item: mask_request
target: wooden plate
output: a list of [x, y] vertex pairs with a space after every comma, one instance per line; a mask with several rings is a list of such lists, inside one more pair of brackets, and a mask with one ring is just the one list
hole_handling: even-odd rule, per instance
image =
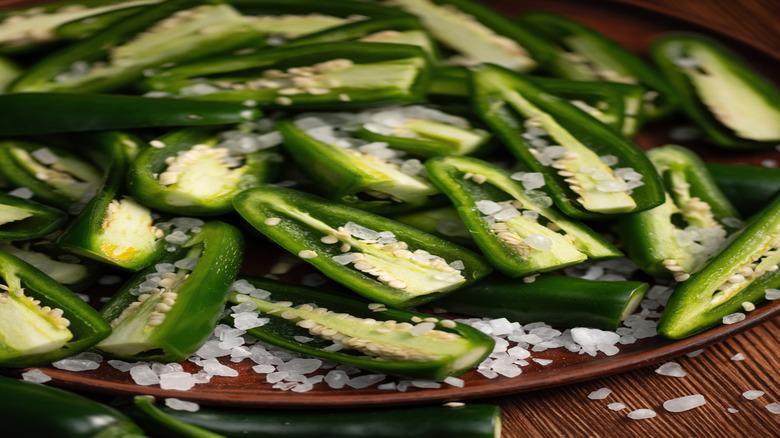
[[[523, 372], [519, 377], [488, 379], [473, 371], [461, 377], [467, 382], [463, 389], [443, 384], [441, 389], [410, 388], [405, 392], [372, 388], [332, 390], [323, 383], [317, 384], [311, 392], [295, 393], [273, 389], [264, 376], [251, 370], [254, 363], [248, 360], [235, 364], [222, 361], [240, 372], [238, 378], [215, 377], [207, 384], [201, 384], [186, 392], [160, 389], [157, 385], [149, 387], [135, 385], [128, 374], [119, 371], [104, 363], [95, 371], [69, 372], [50, 367], [38, 367], [54, 379], [51, 384], [69, 389], [116, 395], [150, 394], [161, 397], [173, 397], [214, 405], [289, 407], [393, 405], [460, 400], [510, 394], [568, 384], [643, 367], [699, 349], [746, 330], [780, 314], [780, 301], [766, 304], [748, 315], [747, 319], [737, 324], [720, 326], [685, 340], [669, 341], [658, 337], [639, 340], [635, 344], [622, 346], [618, 354], [610, 357], [600, 354], [595, 357], [570, 353], [561, 348], [533, 354], [535, 358], [552, 359], [552, 363], [545, 366], [533, 363], [522, 368]], [[485, 1], [510, 16], [525, 10], [538, 9], [559, 13], [584, 23], [609, 36], [631, 50], [641, 53], [651, 39], [663, 32], [683, 30], [707, 33], [732, 46], [756, 68], [777, 82], [780, 69], [780, 60], [743, 43], [737, 42], [694, 24], [637, 8], [600, 1], [583, 3], [572, 0], [555, 0], [543, 2], [524, 0], [520, 1]], [[707, 162], [760, 165], [765, 159], [780, 162], [780, 151], [734, 154], [715, 149], [703, 143], [686, 142], [680, 143], [697, 151]], [[669, 135], [670, 128], [688, 123], [683, 120], [675, 120], [651, 126], [634, 139], [643, 150], [673, 142]], [[251, 260], [270, 259], [269, 251], [275, 255], [277, 250], [255, 245], [247, 254]], [[0, 7], [34, 3], [15, 0], [0, 0]], [[185, 371], [196, 372], [201, 368], [184, 361]], [[247, 263], [245, 271], [254, 274], [263, 274], [249, 267], [258, 263]], [[0, 372], [17, 375], [22, 371], [6, 369]]]

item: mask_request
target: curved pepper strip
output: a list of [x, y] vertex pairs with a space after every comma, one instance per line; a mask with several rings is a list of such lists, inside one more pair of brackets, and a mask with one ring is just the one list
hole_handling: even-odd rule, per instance
[[[441, 381], [447, 377], [461, 375], [480, 363], [493, 349], [494, 341], [488, 336], [469, 326], [429, 315], [397, 309], [392, 309], [337, 293], [267, 280], [247, 279], [257, 290], [247, 295], [231, 291], [228, 300], [235, 305], [249, 301], [255, 305], [259, 316], [270, 318], [268, 323], [246, 330], [248, 334], [267, 343], [307, 355], [359, 368], [388, 374]], [[295, 339], [296, 335], [316, 337], [313, 341], [303, 343]], [[328, 351], [334, 342], [342, 343], [344, 350]], [[429, 327], [421, 327], [417, 333], [416, 324], [423, 324]]]
[[771, 203], [755, 216], [750, 219], [748, 225], [737, 235], [735, 239], [699, 271], [675, 289], [658, 324], [658, 333], [668, 338], [679, 339], [688, 337], [721, 323], [724, 317], [730, 314], [745, 311], [746, 303], [758, 304], [765, 299], [766, 289], [780, 287], [780, 196], [776, 196]]
[[4, 58], [0, 57], [0, 94], [4, 93], [8, 85], [14, 81], [21, 73], [22, 69], [9, 59]]
[[702, 35], [688, 34], [669, 34], [653, 42], [650, 53], [664, 75], [681, 98], [682, 108], [690, 119], [699, 126], [710, 141], [717, 146], [729, 149], [766, 149], [774, 147], [780, 139], [780, 89], [770, 81], [753, 70], [733, 52], [716, 41]]
[[406, 17], [410, 15], [403, 11], [374, 2], [367, 2], [360, 0], [345, 0], [333, 1], [311, 0], [227, 0], [227, 2], [244, 14], [249, 16], [268, 15], [300, 15], [302, 11], [338, 17], [346, 17], [357, 14], [370, 18]]
[[58, 229], [67, 219], [67, 214], [58, 209], [54, 208], [26, 199], [0, 192], [0, 241], [11, 241], [35, 239], [46, 235]]
[[[569, 216], [580, 219], [596, 219], [613, 217], [619, 214], [643, 211], [661, 204], [664, 199], [663, 187], [655, 169], [638, 147], [570, 103], [555, 97], [534, 85], [532, 81], [497, 66], [485, 65], [472, 70], [472, 102], [477, 112], [528, 170], [544, 174], [547, 190], [558, 207]], [[628, 175], [641, 175], [641, 184], [632, 188], [616, 172], [618, 168], [626, 169]], [[618, 164], [605, 165], [602, 161], [609, 157]]]
[[37, 268], [56, 281], [75, 292], [81, 291], [95, 283], [103, 272], [103, 265], [88, 258], [82, 258], [66, 252], [46, 241], [22, 242], [14, 246], [8, 242], [0, 242], [0, 250], [16, 256]]
[[[665, 184], [667, 194], [664, 204], [643, 212], [621, 216], [618, 220], [621, 239], [631, 259], [645, 272], [653, 276], [684, 281], [704, 264], [726, 244], [728, 236], [736, 231], [739, 225], [735, 226], [730, 220], [739, 222], [739, 214], [720, 190], [699, 157], [685, 148], [673, 144], [649, 150], [647, 155], [656, 167]], [[684, 236], [691, 236], [688, 242]]]
[[[289, 189], [267, 186], [246, 190], [233, 199], [236, 211], [254, 227], [290, 252], [299, 256], [329, 277], [363, 296], [391, 306], [406, 307], [432, 301], [457, 288], [483, 277], [492, 270], [477, 255], [463, 248], [400, 223], [357, 209], [337, 204], [319, 197]], [[351, 229], [359, 234], [369, 232], [383, 233], [387, 245], [355, 235], [349, 229], [349, 221], [358, 226]], [[458, 270], [447, 265], [459, 260], [464, 266]]]
[[128, 144], [141, 144], [140, 140], [131, 135], [120, 132], [104, 132], [99, 142], [109, 157], [109, 165], [103, 185], [82, 211], [56, 240], [57, 245], [71, 252], [103, 262], [126, 270], [137, 271], [147, 266], [160, 256], [163, 249], [163, 231], [156, 228], [153, 224], [152, 211], [132, 198], [121, 195], [129, 163], [129, 158], [125, 150]]
[[[0, 392], [3, 396], [0, 400], [0, 410], [3, 414], [4, 435], [11, 437], [34, 437], [55, 436], [61, 438], [145, 438], [144, 432], [125, 415], [114, 409], [79, 395], [45, 385], [0, 376]], [[46, 415], [45, 421], [40, 420], [42, 415]]]
[[780, 169], [756, 166], [707, 163], [706, 167], [716, 184], [726, 197], [743, 217], [748, 217], [760, 211], [762, 207], [768, 204], [780, 191]]
[[9, 367], [26, 367], [44, 364], [70, 356], [91, 347], [111, 333], [110, 325], [93, 309], [75, 294], [26, 262], [8, 253], [0, 251], [0, 275], [5, 284], [0, 293], [0, 366]]
[[[310, 438], [314, 436], [321, 438], [397, 438], [400, 430], [406, 438], [425, 438], [444, 435], [449, 438], [499, 438], [501, 430], [501, 411], [497, 406], [486, 404], [469, 404], [457, 407], [437, 406], [420, 406], [405, 408], [360, 409], [270, 410], [229, 409], [202, 407], [196, 412], [174, 410], [163, 406], [156, 407], [151, 396], [135, 396], [134, 408], [126, 413], [148, 431], [157, 433], [161, 436], [169, 436], [173, 433], [182, 433], [191, 438]], [[211, 431], [197, 436], [191, 429], [196, 427]]]
[[[429, 177], [450, 199], [455, 206], [462, 221], [470, 231], [472, 237], [493, 266], [507, 275], [515, 277], [562, 268], [584, 261], [618, 257], [623, 254], [600, 236], [584, 225], [570, 219], [551, 207], [552, 203], [544, 192], [526, 190], [505, 171], [484, 161], [466, 157], [437, 157], [428, 160], [425, 164]], [[480, 203], [488, 202], [495, 210], [488, 213]], [[539, 197], [547, 199], [548, 205]], [[529, 243], [538, 239], [539, 243]]]
[[[249, 54], [215, 58], [181, 65], [160, 71], [145, 80], [142, 85], [149, 90], [166, 92], [198, 100], [245, 102], [250, 99], [262, 106], [305, 108], [364, 105], [385, 102], [402, 102], [419, 100], [426, 90], [429, 77], [429, 58], [419, 47], [401, 44], [383, 44], [364, 42], [335, 42], [276, 48]], [[306, 74], [296, 72], [301, 69], [310, 71]]]
[[455, 208], [451, 206], [447, 206], [393, 215], [389, 216], [389, 218], [428, 233], [452, 242], [470, 249], [477, 249], [471, 237], [471, 234], [461, 220]]
[[[126, 284], [101, 310], [101, 314], [112, 324], [113, 333], [95, 347], [113, 357], [129, 360], [143, 360], [163, 362], [180, 362], [193, 353], [207, 340], [220, 318], [227, 296], [228, 287], [232, 284], [239, 270], [243, 252], [243, 238], [236, 228], [223, 222], [213, 221], [203, 225], [200, 231], [174, 252], [164, 255], [155, 264], [141, 271]], [[158, 277], [157, 288], [147, 287], [149, 278]]]
[[162, 0], [133, 0], [125, 2], [120, 2], [116, 3], [116, 7], [109, 10], [104, 10], [96, 14], [68, 21], [58, 26], [53, 30], [58, 40], [74, 41], [88, 38], [97, 33], [107, 28], [131, 17], [149, 6], [162, 1]]

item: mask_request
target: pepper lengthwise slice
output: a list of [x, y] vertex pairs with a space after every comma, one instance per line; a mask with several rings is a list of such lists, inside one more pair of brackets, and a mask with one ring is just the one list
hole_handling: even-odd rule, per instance
[[9, 367], [24, 367], [44, 364], [70, 356], [88, 348], [107, 336], [111, 330], [109, 324], [93, 309], [75, 294], [26, 262], [6, 252], [0, 252], [0, 275], [2, 279], [0, 286], [0, 366]]
[[[435, 380], [463, 374], [478, 364], [492, 351], [494, 342], [490, 337], [473, 328], [445, 319], [398, 309], [388, 309], [378, 303], [373, 303], [336, 293], [266, 280], [248, 279], [256, 290], [246, 294], [230, 291], [229, 302], [238, 304], [250, 301], [259, 315], [271, 319], [267, 324], [247, 330], [249, 334], [265, 342], [308, 355], [360, 368], [388, 374]], [[317, 337], [314, 342], [302, 343], [293, 338], [297, 335]], [[335, 352], [327, 350], [335, 342], [344, 348]]]
[[690, 119], [699, 126], [711, 142], [724, 148], [735, 149], [749, 149], [772, 148], [780, 141], [780, 89], [753, 70], [733, 52], [719, 43], [705, 36], [692, 34], [670, 34], [654, 42], [650, 51], [656, 63], [680, 96], [683, 109]]
[[82, 258], [66, 252], [46, 241], [28, 241], [17, 243], [15, 247], [9, 242], [0, 242], [0, 250], [13, 255], [32, 265], [59, 283], [76, 292], [83, 290], [96, 282], [103, 271], [103, 265], [90, 259]]
[[332, 203], [325, 199], [294, 190], [268, 186], [245, 190], [234, 199], [235, 210], [254, 227], [290, 252], [299, 256], [329, 277], [365, 297], [391, 306], [408, 307], [431, 301], [489, 273], [492, 269], [472, 252], [403, 224], [357, 209]]
[[621, 239], [631, 259], [645, 272], [653, 276], [685, 281], [725, 245], [730, 234], [734, 233], [741, 225], [739, 214], [720, 190], [699, 157], [689, 150], [675, 145], [669, 145], [652, 149], [646, 153], [658, 170], [666, 186], [666, 201], [660, 206], [638, 213], [621, 216], [618, 220]]
[[35, 239], [46, 235], [58, 229], [67, 219], [67, 214], [57, 209], [26, 199], [0, 192], [0, 241], [11, 241]]
[[679, 339], [688, 337], [720, 323], [724, 316], [737, 312], [744, 312], [743, 302], [757, 304], [765, 298], [766, 289], [780, 287], [780, 273], [778, 269], [780, 262], [780, 196], [776, 196], [774, 200], [759, 213], [750, 219], [748, 224], [733, 241], [699, 271], [675, 289], [658, 324], [658, 332], [668, 338]]
[[112, 334], [95, 347], [113, 357], [135, 360], [145, 360], [163, 362], [182, 361], [195, 351], [207, 340], [220, 318], [227, 296], [228, 289], [237, 275], [243, 254], [243, 238], [236, 228], [223, 222], [213, 221], [203, 225], [199, 231], [177, 250], [164, 256], [154, 265], [142, 271], [127, 283], [100, 312], [110, 322], [113, 329]]
[[400, 44], [383, 44], [364, 42], [337, 42], [278, 48], [242, 55], [235, 55], [186, 64], [162, 70], [147, 79], [144, 83], [146, 89], [165, 92], [193, 99], [243, 102], [250, 99], [261, 105], [281, 107], [317, 107], [350, 106], [391, 102], [416, 101], [425, 93], [429, 78], [429, 63], [427, 55], [419, 47]]
[[558, 269], [590, 259], [594, 260], [618, 257], [623, 254], [600, 236], [582, 224], [572, 220], [554, 209], [550, 198], [541, 190], [526, 190], [505, 171], [484, 161], [465, 157], [438, 157], [427, 160], [425, 167], [430, 177], [451, 200], [475, 241], [492, 265], [504, 273], [514, 277]]
[[653, 166], [638, 147], [571, 104], [542, 90], [526, 79], [498, 66], [484, 65], [472, 70], [472, 101], [477, 112], [518, 158], [530, 171], [544, 173], [547, 190], [556, 204], [566, 215], [581, 219], [609, 218], [615, 215], [646, 210], [662, 203], [664, 198], [663, 186]]
[[234, 150], [220, 145], [221, 137], [216, 129], [194, 128], [170, 132], [152, 141], [155, 146], [146, 148], [131, 164], [127, 177], [128, 190], [144, 204], [161, 211], [178, 214], [209, 216], [227, 213], [233, 210], [232, 198], [240, 191], [269, 181], [275, 173], [274, 169], [282, 158], [279, 154], [263, 150], [247, 151]]

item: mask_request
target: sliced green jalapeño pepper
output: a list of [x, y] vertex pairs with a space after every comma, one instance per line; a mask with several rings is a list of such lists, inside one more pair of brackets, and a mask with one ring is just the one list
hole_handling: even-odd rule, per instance
[[57, 245], [71, 252], [128, 270], [137, 271], [147, 266], [160, 256], [164, 242], [164, 232], [153, 225], [152, 210], [130, 197], [122, 196], [122, 189], [130, 160], [125, 151], [126, 143], [139, 144], [140, 140], [131, 135], [119, 132], [103, 132], [99, 146], [104, 147], [110, 162], [103, 185], [82, 211], [56, 240]]
[[658, 332], [665, 337], [676, 339], [688, 337], [720, 323], [724, 317], [733, 313], [746, 311], [764, 299], [766, 289], [780, 287], [780, 271], [777, 267], [780, 263], [780, 196], [777, 196], [765, 209], [751, 219], [748, 224], [732, 242], [699, 271], [675, 289], [658, 324]]
[[428, 160], [425, 165], [429, 176], [452, 201], [475, 241], [492, 265], [504, 273], [514, 277], [562, 268], [589, 259], [595, 260], [622, 256], [620, 252], [600, 236], [582, 224], [571, 220], [553, 208], [551, 199], [541, 190], [527, 190], [502, 169], [480, 160], [464, 157], [436, 157]]
[[530, 81], [501, 67], [486, 65], [472, 70], [473, 103], [478, 113], [529, 170], [544, 174], [547, 189], [556, 204], [567, 215], [577, 218], [605, 218], [619, 214], [643, 211], [661, 204], [664, 198], [663, 188], [655, 169], [639, 148], [575, 106], [540, 89]]
[[238, 48], [262, 40], [262, 36], [249, 25], [241, 14], [228, 5], [195, 0], [170, 0], [149, 7], [85, 40], [66, 47], [50, 55], [31, 67], [15, 81], [10, 90], [14, 92], [43, 92], [47, 91], [90, 92], [108, 91], [122, 87], [142, 76], [145, 70], [173, 62], [179, 62], [208, 56]]
[[6, 252], [0, 252], [0, 275], [2, 279], [0, 298], [0, 366], [9, 367], [24, 367], [48, 363], [77, 353], [93, 345], [110, 334], [110, 326], [98, 313], [72, 292], [26, 262]]
[[768, 204], [780, 191], [780, 169], [754, 166], [707, 163], [706, 167], [720, 189], [727, 198], [744, 217], [748, 217], [760, 211], [762, 207]]
[[727, 148], [740, 149], [772, 148], [780, 139], [780, 89], [746, 65], [737, 55], [721, 44], [704, 36], [688, 34], [672, 34], [657, 40], [651, 48], [651, 54], [663, 73], [681, 97], [683, 109], [691, 120], [697, 124], [714, 144]]
[[252, 100], [261, 105], [284, 107], [313, 107], [376, 104], [382, 102], [401, 102], [418, 100], [427, 88], [429, 58], [418, 46], [361, 42], [337, 42], [278, 48], [242, 55], [235, 55], [191, 63], [159, 71], [143, 82], [148, 89], [203, 100], [233, 101], [240, 102]]
[[8, 85], [14, 81], [21, 73], [22, 69], [11, 61], [5, 58], [0, 57], [0, 94], [4, 93]]
[[123, 287], [100, 312], [110, 322], [113, 329], [111, 335], [98, 344], [96, 348], [114, 357], [136, 360], [145, 360], [166, 362], [183, 360], [195, 351], [208, 339], [219, 319], [227, 297], [228, 288], [237, 275], [243, 252], [243, 240], [239, 231], [234, 227], [223, 222], [214, 221], [204, 224], [186, 243], [160, 259], [153, 265], [140, 272]]
[[521, 16], [519, 22], [550, 42], [552, 51], [556, 54], [549, 68], [552, 73], [563, 78], [582, 81], [607, 81], [641, 85], [647, 88], [647, 92], [644, 96], [644, 110], [649, 118], [654, 119], [671, 113], [677, 106], [676, 94], [672, 87], [659, 75], [638, 57], [612, 40], [580, 23], [555, 14], [544, 12], [530, 12]]
[[[403, 153], [387, 147], [387, 143], [371, 143], [357, 139], [342, 131], [339, 127], [327, 124], [338, 115], [321, 113], [322, 119], [315, 115], [291, 121], [280, 121], [277, 126], [284, 139], [284, 146], [312, 180], [318, 184], [320, 191], [330, 198], [362, 209], [380, 213], [405, 210], [423, 205], [438, 191], [428, 180], [419, 174], [423, 168], [417, 159], [417, 174], [405, 173]], [[339, 116], [340, 122], [355, 116], [346, 113]]]
[[277, 153], [261, 150], [265, 146], [263, 134], [235, 130], [219, 132], [213, 129], [200, 128], [175, 131], [164, 135], [150, 142], [153, 146], [145, 149], [131, 165], [127, 180], [128, 187], [133, 196], [146, 205], [170, 213], [193, 215], [217, 215], [233, 211], [232, 199], [239, 191], [270, 181], [282, 157]]
[[67, 214], [57, 209], [26, 199], [0, 192], [0, 241], [6, 241], [27, 240], [42, 237], [58, 229], [66, 220]]
[[431, 301], [461, 286], [484, 276], [491, 270], [476, 254], [453, 244], [397, 222], [357, 209], [335, 204], [322, 198], [293, 190], [269, 186], [250, 189], [239, 194], [234, 200], [235, 210], [254, 227], [290, 252], [296, 254], [334, 280], [348, 287], [357, 293], [379, 302], [398, 307], [412, 306]]
[[96, 94], [42, 93], [15, 93], [0, 96], [0, 106], [9, 110], [0, 119], [0, 135], [4, 136], [75, 132], [166, 126], [195, 126], [233, 124], [258, 118], [261, 114], [259, 110], [239, 103], [186, 101], [179, 99]]
[[[494, 342], [490, 337], [468, 326], [428, 315], [402, 310], [385, 308], [381, 305], [326, 291], [265, 280], [253, 280], [249, 281], [257, 290], [249, 294], [230, 292], [229, 301], [235, 305], [250, 301], [255, 308], [252, 312], [269, 318], [269, 322], [259, 327], [248, 329], [249, 334], [265, 342], [308, 355], [372, 371], [409, 377], [438, 380], [463, 374], [478, 364], [492, 351]], [[295, 335], [316, 336], [315, 341], [303, 343], [295, 339]], [[328, 351], [336, 342], [345, 348], [339, 351]]]
[[390, 218], [394, 220], [416, 228], [427, 233], [437, 236], [462, 246], [472, 248], [475, 246], [469, 230], [461, 220], [456, 209], [451, 206], [442, 207], [399, 214], [390, 216]]
[[719, 189], [699, 157], [689, 150], [675, 145], [669, 145], [652, 149], [646, 153], [661, 175], [666, 187], [666, 201], [660, 206], [638, 213], [622, 216], [618, 219], [621, 239], [631, 259], [645, 272], [656, 277], [673, 278], [679, 282], [686, 280], [726, 244], [728, 236], [741, 226], [738, 213]]
[[[7, 377], [0, 377], [0, 392], [3, 396], [0, 400], [0, 410], [3, 414], [4, 435], [10, 438], [55, 436], [61, 438], [145, 438], [144, 432], [126, 416], [114, 409], [73, 393], [44, 385], [19, 380]], [[45, 422], [40, 418], [45, 414]]]
[[23, 242], [14, 246], [8, 242], [0, 242], [0, 250], [13, 255], [32, 265], [59, 283], [74, 291], [82, 291], [97, 281], [103, 270], [103, 266], [97, 262], [68, 253], [45, 241], [37, 242]]

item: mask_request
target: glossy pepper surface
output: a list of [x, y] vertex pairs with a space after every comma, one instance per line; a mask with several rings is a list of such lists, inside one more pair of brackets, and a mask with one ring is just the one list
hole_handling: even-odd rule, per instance
[[757, 166], [738, 165], [714, 163], [706, 163], [707, 169], [722, 192], [743, 217], [748, 217], [758, 212], [774, 198], [780, 191], [780, 169]]
[[40, 203], [4, 193], [0, 193], [0, 241], [10, 241], [34, 239], [44, 236], [58, 229], [67, 219], [67, 214], [58, 209], [50, 207]]

